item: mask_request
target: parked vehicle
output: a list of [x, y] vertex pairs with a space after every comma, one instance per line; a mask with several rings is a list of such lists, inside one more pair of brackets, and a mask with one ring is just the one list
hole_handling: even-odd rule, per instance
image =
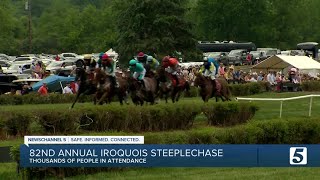
[[52, 74], [57, 74], [62, 70], [72, 70], [73, 66], [74, 64], [75, 66], [75, 62], [71, 60], [66, 60], [64, 61], [54, 61], [51, 63], [46, 67], [46, 71], [51, 73]]
[[256, 46], [254, 43], [250, 42], [234, 42], [232, 41], [224, 43], [216, 42], [210, 42], [200, 41], [199, 43], [198, 41], [197, 48], [200, 50], [204, 52], [227, 52], [238, 49], [244, 49], [247, 51], [252, 51], [256, 50]]
[[242, 49], [236, 49], [238, 50], [234, 50], [230, 51], [230, 52], [227, 57], [228, 61], [228, 63], [227, 65], [233, 64], [231, 65], [244, 65], [242, 64], [246, 61], [247, 51], [248, 50]]
[[40, 59], [33, 57], [20, 57], [16, 58], [16, 59], [12, 61], [12, 64], [20, 63], [18, 64], [25, 63], [31, 63], [29, 64], [34, 63], [40, 60]]
[[266, 55], [264, 51], [251, 51], [250, 53], [252, 56], [252, 60], [253, 64], [257, 64], [255, 63], [258, 62], [262, 61], [266, 59]]
[[22, 63], [20, 64], [11, 64], [7, 69], [3, 70], [4, 73], [11, 74], [20, 74], [19, 69], [20, 66], [22, 69], [22, 74], [31, 74], [31, 63]]
[[258, 48], [257, 51], [264, 52], [266, 57], [264, 58], [269, 58], [270, 57], [281, 53], [281, 51], [275, 48]]
[[10, 63], [8, 61], [4, 60], [0, 60], [0, 64], [2, 68], [5, 67], [9, 67], [10, 65]]
[[0, 54], [0, 60], [10, 61], [14, 59], [13, 58], [5, 54]]
[[76, 66], [80, 66], [84, 65], [84, 57], [80, 55], [73, 53], [63, 53], [59, 55], [60, 59], [60, 61], [71, 60], [69, 61], [73, 61], [78, 65]]
[[318, 60], [318, 51], [319, 53], [318, 43], [316, 42], [303, 42], [305, 43], [301, 43], [297, 44], [297, 49], [301, 50], [310, 51], [311, 51], [313, 59]]
[[204, 57], [212, 57], [217, 61], [222, 63], [226, 65], [228, 63], [227, 60], [228, 62], [227, 55], [228, 57], [228, 52], [206, 52], [208, 53], [204, 53]]
[[18, 86], [12, 83], [13, 80], [17, 80], [18, 78], [14, 75], [0, 74], [0, 94], [3, 94], [9, 92], [13, 89], [18, 89]]

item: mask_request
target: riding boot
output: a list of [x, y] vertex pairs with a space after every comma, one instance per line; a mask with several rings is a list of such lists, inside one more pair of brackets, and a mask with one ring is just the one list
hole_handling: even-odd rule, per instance
[[179, 80], [177, 75], [174, 76], [174, 77], [176, 81], [176, 87], [180, 86], [179, 85]]
[[145, 85], [144, 80], [139, 80], [139, 82], [140, 82], [142, 86], [142, 90], [145, 90]]
[[117, 86], [116, 77], [112, 76], [110, 76], [110, 79], [112, 83], [115, 88], [119, 88]]

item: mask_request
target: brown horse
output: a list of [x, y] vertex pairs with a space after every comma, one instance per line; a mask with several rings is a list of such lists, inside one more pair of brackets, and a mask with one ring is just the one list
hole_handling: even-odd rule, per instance
[[128, 88], [126, 79], [122, 78], [121, 76], [117, 75], [116, 78], [119, 84], [119, 88], [115, 88], [112, 83], [111, 79], [112, 77], [107, 75], [104, 71], [99, 68], [98, 67], [95, 71], [95, 75], [94, 80], [97, 85], [97, 90], [95, 96], [94, 104], [98, 104], [102, 105], [104, 101], [107, 103], [111, 103], [114, 96], [117, 95], [121, 105], [123, 105], [123, 100], [128, 104], [126, 97], [127, 95], [127, 88]]
[[92, 74], [88, 74], [85, 70], [85, 69], [80, 67], [76, 69], [76, 74], [75, 81], [81, 82], [79, 84], [79, 88], [75, 99], [71, 107], [69, 108], [73, 108], [75, 104], [78, 100], [81, 94], [82, 95], [90, 95], [95, 93], [96, 91], [96, 86], [95, 82], [93, 82]]
[[190, 87], [190, 85], [188, 81], [181, 75], [178, 76], [179, 84], [178, 86], [174, 85], [174, 84], [169, 87], [168, 86], [169, 83], [167, 79], [171, 79], [170, 80], [173, 78], [172, 75], [167, 73], [164, 68], [160, 67], [157, 72], [157, 76], [159, 83], [159, 96], [162, 97], [164, 96], [166, 103], [168, 102], [168, 99], [170, 95], [173, 103], [178, 102], [182, 92], [185, 90], [189, 93]]
[[208, 102], [208, 101], [211, 97], [215, 97], [216, 98], [216, 102], [218, 102], [218, 97], [220, 97], [222, 101], [231, 101], [230, 96], [231, 98], [231, 92], [227, 82], [225, 78], [217, 78], [214, 80], [212, 80], [209, 78], [204, 77], [201, 73], [196, 73], [196, 78], [194, 84], [196, 87], [200, 87], [200, 94], [204, 102]]
[[131, 98], [134, 104], [137, 105], [141, 105], [141, 107], [144, 103], [144, 101], [149, 102], [152, 106], [155, 102], [156, 95], [157, 89], [157, 80], [154, 78], [149, 77], [145, 77], [143, 81], [144, 81], [144, 88], [143, 86], [139, 81], [132, 78], [129, 78], [129, 82], [128, 80], [129, 85], [129, 89], [131, 94]]

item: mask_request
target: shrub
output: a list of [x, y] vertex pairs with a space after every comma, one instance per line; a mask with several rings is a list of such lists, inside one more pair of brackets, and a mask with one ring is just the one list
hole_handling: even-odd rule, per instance
[[252, 83], [240, 84], [233, 84], [229, 86], [231, 89], [232, 95], [235, 96], [244, 96], [256, 94], [268, 91], [268, 83], [266, 82], [250, 82]]
[[302, 83], [301, 86], [302, 90], [305, 91], [320, 91], [320, 81], [306, 81]]
[[250, 103], [249, 103], [227, 102], [229, 103], [217, 103], [213, 105], [208, 105], [203, 107], [203, 111], [206, 116], [208, 120], [208, 124], [210, 125], [223, 126], [230, 126], [244, 123], [251, 119], [254, 115], [255, 113], [258, 109], [258, 107], [251, 103]]
[[[47, 96], [41, 96], [35, 93], [30, 93], [32, 94], [22, 95], [24, 96], [18, 95], [0, 95], [0, 105], [13, 105], [32, 104], [43, 104], [62, 103], [72, 103], [75, 99], [76, 95], [72, 95], [68, 94], [69, 95], [63, 94], [50, 94]], [[93, 102], [93, 96], [91, 95], [85, 95], [87, 96], [82, 96], [79, 100], [79, 102]]]

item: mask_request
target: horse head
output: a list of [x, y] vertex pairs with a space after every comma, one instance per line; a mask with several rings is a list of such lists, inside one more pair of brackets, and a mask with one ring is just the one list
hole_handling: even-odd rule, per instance
[[80, 67], [76, 68], [76, 75], [75, 79], [76, 81], [80, 80], [81, 82], [85, 82], [87, 78], [86, 75], [85, 69]]
[[167, 74], [164, 67], [160, 67], [157, 69], [156, 78], [159, 80], [157, 81], [164, 82], [165, 82], [167, 78]]
[[94, 71], [93, 85], [94, 83], [97, 87], [98, 89], [103, 83], [104, 85], [107, 79], [107, 74], [99, 68], [96, 68]]

